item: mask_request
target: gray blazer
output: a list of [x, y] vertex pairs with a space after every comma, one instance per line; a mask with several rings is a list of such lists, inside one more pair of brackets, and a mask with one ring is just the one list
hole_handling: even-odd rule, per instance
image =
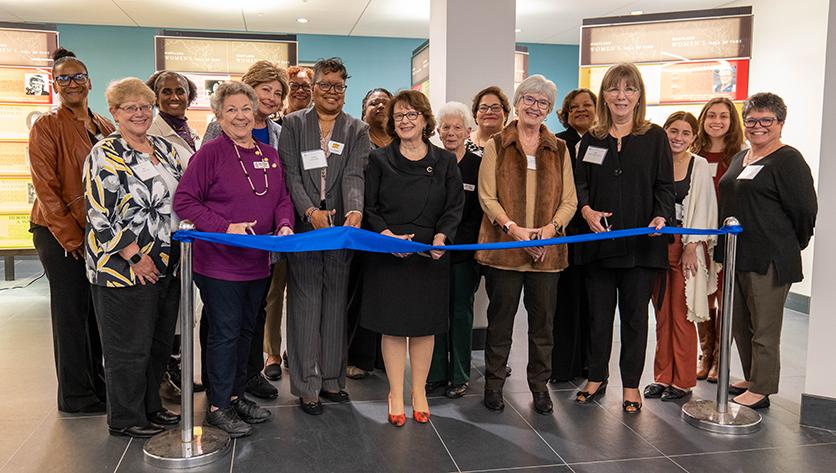
[[[269, 145], [278, 151], [279, 138], [282, 130], [282, 126], [270, 119], [266, 119], [269, 137]], [[221, 135], [222, 129], [217, 121], [213, 121], [208, 126], [203, 138], [203, 142], [207, 142]]]
[[[343, 112], [337, 116], [330, 140], [345, 144], [341, 155], [332, 153], [328, 160], [325, 201], [327, 209], [335, 209], [334, 225], [342, 225], [347, 212], [354, 210], [362, 212], [364, 199], [364, 174], [370, 148], [370, 143], [367, 124]], [[285, 167], [287, 185], [297, 212], [295, 232], [299, 233], [312, 230], [312, 225], [304, 220], [305, 211], [312, 207], [319, 208], [320, 198], [320, 169], [304, 170], [301, 152], [320, 149], [320, 130], [315, 107], [291, 113], [283, 118], [283, 129], [279, 141], [279, 155]]]

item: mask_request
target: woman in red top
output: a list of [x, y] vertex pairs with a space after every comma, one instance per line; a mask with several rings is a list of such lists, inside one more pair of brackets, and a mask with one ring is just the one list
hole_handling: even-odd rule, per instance
[[[732, 157], [743, 148], [744, 138], [739, 113], [732, 101], [724, 97], [717, 97], [707, 101], [698, 118], [699, 126], [698, 135], [693, 146], [693, 153], [703, 157], [709, 162], [710, 169], [716, 192], [720, 179], [727, 170]], [[710, 320], [698, 324], [698, 330], [701, 350], [700, 363], [697, 373], [697, 379], [706, 379], [712, 383], [716, 383], [718, 378], [719, 346], [719, 303], [722, 299], [722, 286], [717, 291], [709, 296]], [[722, 281], [722, 273], [720, 273], [717, 280]]]

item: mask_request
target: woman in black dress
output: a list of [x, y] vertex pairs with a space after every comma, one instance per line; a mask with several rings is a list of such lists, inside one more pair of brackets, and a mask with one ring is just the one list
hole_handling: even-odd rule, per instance
[[[444, 245], [453, 240], [461, 218], [464, 202], [464, 191], [454, 155], [427, 142], [436, 125], [428, 99], [422, 93], [410, 90], [401, 92], [392, 99], [388, 107], [387, 131], [394, 139], [389, 146], [375, 150], [371, 153], [365, 179], [365, 220], [367, 229], [392, 237], [436, 245]], [[404, 426], [405, 420], [403, 392], [407, 344], [411, 362], [412, 386], [420, 387], [412, 393], [413, 418], [420, 423], [429, 422], [429, 407], [424, 389], [433, 351], [435, 335], [445, 333], [448, 329], [450, 260], [443, 251], [434, 250], [428, 254], [384, 254], [370, 253], [365, 261], [361, 326], [382, 334], [382, 351], [390, 387], [388, 421], [396, 426]]]

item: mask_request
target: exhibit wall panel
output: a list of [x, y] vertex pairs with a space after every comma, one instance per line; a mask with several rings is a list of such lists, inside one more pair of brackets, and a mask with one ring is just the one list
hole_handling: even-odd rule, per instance
[[[749, 93], [769, 91], [779, 95], [787, 102], [788, 116], [782, 135], [783, 142], [796, 148], [802, 153], [810, 167], [817, 182], [820, 152], [825, 59], [828, 7], [828, 0], [807, 0], [802, 4], [780, 0], [758, 0], [757, 2], [739, 1], [724, 6], [741, 6], [752, 5], [754, 17], [753, 46], [749, 75]], [[793, 285], [791, 291], [806, 296], [810, 295], [812, 275], [813, 243], [803, 253], [804, 281]]]

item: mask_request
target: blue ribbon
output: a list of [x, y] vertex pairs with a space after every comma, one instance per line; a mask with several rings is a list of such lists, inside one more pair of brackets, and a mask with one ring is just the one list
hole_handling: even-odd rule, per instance
[[654, 234], [707, 235], [738, 234], [742, 232], [742, 226], [725, 226], [719, 229], [702, 229], [671, 227], [664, 227], [660, 230], [650, 227], [644, 227], [560, 237], [542, 240], [515, 241], [477, 244], [434, 246], [411, 241], [403, 240], [356, 228], [340, 226], [281, 237], [269, 235], [242, 235], [201, 232], [192, 230], [175, 232], [172, 239], [183, 242], [190, 242], [197, 240], [237, 247], [265, 250], [275, 252], [300, 252], [348, 249], [381, 253], [403, 253], [424, 252], [435, 249], [451, 251], [495, 250], [568, 244], [624, 238]]

